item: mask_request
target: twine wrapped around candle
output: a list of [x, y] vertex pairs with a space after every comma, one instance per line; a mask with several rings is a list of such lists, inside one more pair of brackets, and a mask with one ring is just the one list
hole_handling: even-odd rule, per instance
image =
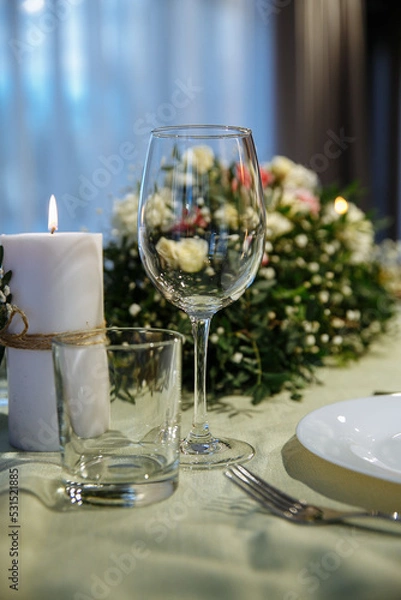
[[[56, 336], [66, 333], [71, 335], [70, 341], [81, 342], [85, 341], [88, 337], [93, 335], [88, 332], [82, 331], [70, 332], [56, 332], [44, 334], [28, 334], [29, 325], [28, 318], [24, 311], [12, 304], [10, 316], [6, 324], [0, 331], [0, 345], [11, 348], [31, 350], [51, 350], [52, 344], [52, 339]], [[17, 314], [21, 317], [23, 324], [23, 330], [19, 333], [9, 333], [8, 329], [12, 321]], [[99, 325], [98, 329], [104, 329], [105, 323]]]

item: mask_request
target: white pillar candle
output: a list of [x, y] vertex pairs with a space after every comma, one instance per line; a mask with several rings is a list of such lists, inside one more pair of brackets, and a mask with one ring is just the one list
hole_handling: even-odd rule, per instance
[[[4, 271], [13, 270], [10, 285], [14, 304], [26, 314], [29, 324], [28, 334], [45, 334], [95, 328], [101, 326], [104, 320], [103, 304], [102, 234], [77, 233], [57, 233], [0, 235], [0, 243], [4, 248]], [[7, 363], [9, 414], [8, 418], [10, 443], [20, 449], [34, 451], [55, 451], [59, 449], [58, 423], [52, 357], [51, 350], [16, 349], [9, 347], [7, 351]], [[20, 320], [16, 315], [9, 328], [9, 333], [18, 333], [23, 328]], [[107, 421], [108, 416], [99, 414], [98, 418]]]

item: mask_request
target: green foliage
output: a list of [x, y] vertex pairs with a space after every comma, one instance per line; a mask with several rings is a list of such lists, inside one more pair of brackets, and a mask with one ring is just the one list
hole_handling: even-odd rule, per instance
[[[9, 284], [12, 276], [12, 272], [10, 271], [4, 272], [3, 266], [4, 252], [4, 248], [0, 244], [0, 331], [4, 328], [9, 318], [11, 310], [11, 305], [12, 297]], [[1, 363], [5, 350], [4, 346], [0, 345], [0, 365]]]
[[[291, 189], [272, 163], [265, 171], [267, 183], [264, 189], [267, 209], [266, 255], [253, 284], [239, 300], [215, 315], [212, 321], [209, 346], [208, 391], [213, 399], [237, 393], [251, 397], [254, 405], [282, 391], [287, 391], [292, 399], [299, 400], [306, 385], [318, 379], [317, 367], [327, 363], [345, 364], [362, 356], [377, 336], [386, 331], [395, 312], [395, 298], [385, 284], [382, 267], [374, 258], [374, 233], [372, 221], [351, 201], [360, 190], [351, 187], [343, 194], [348, 200], [348, 210], [341, 216], [333, 209], [337, 191], [333, 188], [316, 192], [310, 187], [306, 194]], [[180, 331], [187, 339], [184, 349], [183, 386], [191, 391], [193, 385], [193, 345], [190, 322], [186, 315], [168, 303], [152, 285], [144, 272], [138, 253], [134, 230], [127, 236], [124, 222], [119, 228], [120, 235], [105, 248], [105, 297], [106, 317], [108, 325], [162, 327]], [[291, 175], [296, 169], [300, 166], [290, 163]], [[124, 199], [119, 206], [120, 212], [124, 207]], [[132, 203], [134, 195], [130, 194], [128, 200]], [[302, 175], [311, 173], [303, 168]]]

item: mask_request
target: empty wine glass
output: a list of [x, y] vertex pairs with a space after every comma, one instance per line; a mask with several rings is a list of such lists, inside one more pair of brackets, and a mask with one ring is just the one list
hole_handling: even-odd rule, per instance
[[152, 282], [168, 301], [187, 313], [191, 321], [195, 347], [194, 409], [192, 429], [181, 444], [181, 464], [201, 468], [208, 468], [247, 460], [253, 456], [254, 450], [249, 443], [212, 435], [207, 421], [206, 384], [207, 346], [211, 319], [216, 312], [238, 299], [252, 282], [256, 274], [264, 251], [265, 213], [258, 163], [251, 131], [247, 128], [206, 125], [189, 125], [154, 129], [151, 134], [144, 170], [140, 195], [138, 227], [139, 249], [144, 268]]

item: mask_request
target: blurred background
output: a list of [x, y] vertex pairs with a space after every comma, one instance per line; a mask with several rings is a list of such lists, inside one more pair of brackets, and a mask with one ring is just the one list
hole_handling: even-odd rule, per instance
[[47, 230], [47, 207], [51, 193], [56, 196], [59, 209], [59, 229], [109, 232], [113, 200], [139, 181], [145, 156], [149, 133], [156, 126], [190, 123], [235, 124], [252, 128], [261, 164], [268, 161], [276, 154], [282, 154], [316, 171], [324, 184], [336, 183], [343, 187], [358, 179], [364, 190], [360, 207], [390, 221], [382, 236], [401, 237], [401, 155], [400, 148], [401, 2], [392, 0], [0, 0], [0, 234]]

